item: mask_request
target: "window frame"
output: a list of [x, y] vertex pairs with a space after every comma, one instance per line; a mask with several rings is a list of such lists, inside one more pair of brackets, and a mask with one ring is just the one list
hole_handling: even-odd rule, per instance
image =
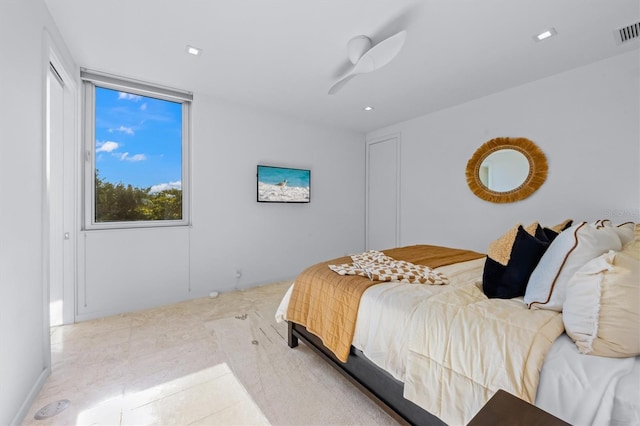
[[[81, 69], [83, 107], [83, 169], [83, 230], [129, 229], [163, 227], [182, 227], [191, 225], [191, 188], [190, 181], [191, 171], [190, 167], [191, 163], [190, 153], [191, 149], [191, 112], [193, 97], [192, 92], [187, 92], [103, 73]], [[181, 180], [182, 202], [182, 220], [149, 220], [106, 222], [96, 222], [95, 184], [96, 158], [95, 115], [96, 111], [95, 100], [95, 86], [103, 88], [174, 102], [180, 103], [182, 107], [182, 144], [181, 149], [182, 161]]]

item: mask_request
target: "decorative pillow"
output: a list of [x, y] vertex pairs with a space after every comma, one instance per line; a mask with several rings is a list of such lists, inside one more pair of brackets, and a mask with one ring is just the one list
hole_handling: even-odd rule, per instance
[[610, 357], [630, 357], [640, 355], [640, 240], [635, 239], [618, 252], [610, 251], [590, 261], [577, 271], [569, 282], [566, 291], [566, 299], [563, 310], [563, 319], [567, 333], [574, 341], [582, 353]]
[[482, 281], [482, 289], [485, 295], [489, 298], [498, 298], [498, 291], [501, 286], [502, 280], [506, 266], [501, 264], [490, 257], [487, 257], [484, 265]]
[[[488, 256], [501, 264], [506, 266], [509, 260], [513, 244], [517, 234], [518, 228], [522, 226], [521, 224], [517, 224], [498, 239], [489, 244], [488, 251]], [[524, 228], [530, 235], [534, 235], [537, 227], [539, 226], [538, 222], [535, 222]]]
[[574, 220], [568, 219], [563, 222], [557, 225], [550, 227], [541, 227], [539, 231], [537, 229], [535, 236], [539, 239], [544, 240], [544, 235], [550, 242], [554, 240], [557, 235], [564, 230], [569, 228], [572, 224]]
[[519, 225], [507, 266], [502, 265], [491, 258], [487, 259], [483, 273], [483, 290], [489, 298], [499, 298], [508, 299], [521, 296], [524, 296], [526, 287], [529, 277], [549, 245], [549, 241], [542, 241], [531, 235], [521, 226]]
[[550, 243], [551, 242], [556, 238], [559, 233], [549, 228], [544, 228], [540, 226], [538, 226], [535, 231], [535, 237], [540, 240], [543, 241]]
[[609, 219], [599, 219], [594, 222], [594, 226], [595, 224], [598, 228], [599, 227], [605, 226], [605, 223], [608, 222], [610, 226], [611, 224], [611, 223]]
[[512, 249], [509, 261], [505, 269], [502, 279], [502, 288], [497, 297], [506, 298], [511, 298], [520, 296], [524, 296], [526, 287], [530, 276], [551, 242], [538, 239], [527, 232], [523, 227], [519, 227]]
[[571, 227], [573, 223], [573, 219], [566, 219], [566, 220], [554, 226], [550, 227], [550, 229], [551, 229], [557, 233], [559, 233]]
[[621, 240], [623, 246], [628, 243], [635, 239], [635, 229], [636, 225], [632, 222], [626, 222], [615, 226], [611, 225], [617, 233]]
[[623, 246], [635, 238], [635, 232], [636, 224], [632, 222], [627, 222], [617, 225], [613, 225], [609, 219], [596, 220], [595, 224], [598, 228], [603, 227], [611, 227], [617, 232]]
[[530, 309], [547, 309], [561, 312], [565, 297], [566, 285], [575, 272], [590, 260], [610, 250], [618, 251], [623, 247], [616, 231], [609, 227], [597, 227], [593, 224], [583, 222], [560, 233], [551, 244], [532, 273], [526, 288], [524, 301], [528, 304]]

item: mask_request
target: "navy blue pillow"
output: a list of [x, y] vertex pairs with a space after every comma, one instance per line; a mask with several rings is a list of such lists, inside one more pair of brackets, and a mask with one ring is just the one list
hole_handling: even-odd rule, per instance
[[524, 296], [527, 284], [530, 276], [551, 242], [541, 240], [527, 233], [522, 226], [519, 226], [512, 248], [510, 259], [505, 267], [492, 259], [488, 258], [485, 264], [485, 268], [483, 272], [483, 291], [490, 298], [499, 298], [508, 299], [520, 296]]
[[502, 279], [506, 266], [501, 264], [490, 257], [487, 257], [484, 266], [482, 282], [484, 294], [490, 298], [496, 298], [498, 293], [498, 287], [501, 285]]
[[573, 222], [573, 220], [568, 220], [564, 227], [562, 228], [561, 232], [565, 230], [570, 228], [572, 226]]
[[529, 277], [539, 262], [542, 256], [551, 242], [541, 240], [527, 233], [521, 225], [517, 233], [512, 249], [511, 256], [504, 273], [502, 277], [502, 282], [497, 297], [506, 298], [511, 298], [520, 296], [524, 296]]
[[559, 233], [549, 228], [542, 228], [539, 224], [535, 231], [535, 237], [540, 240], [546, 242], [552, 242]]

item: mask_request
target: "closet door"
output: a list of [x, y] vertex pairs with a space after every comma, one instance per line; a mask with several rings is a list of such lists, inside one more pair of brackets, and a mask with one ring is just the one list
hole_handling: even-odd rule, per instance
[[399, 230], [400, 196], [400, 135], [394, 135], [385, 137], [368, 140], [366, 144], [366, 239], [365, 244], [367, 250], [381, 250], [398, 246], [400, 242]]

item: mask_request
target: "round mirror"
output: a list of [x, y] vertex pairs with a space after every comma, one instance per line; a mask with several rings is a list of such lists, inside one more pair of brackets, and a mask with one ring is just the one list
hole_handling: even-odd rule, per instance
[[498, 192], [506, 192], [514, 190], [523, 184], [528, 176], [529, 172], [529, 162], [526, 156], [517, 150], [511, 149], [501, 149], [491, 153], [481, 163], [479, 171], [479, 177], [483, 185], [489, 189]]
[[476, 151], [468, 163], [466, 172], [467, 182], [472, 192], [482, 199], [493, 202], [500, 203], [514, 202], [526, 198], [538, 189], [546, 179], [548, 167], [545, 156], [533, 142], [525, 138], [496, 138], [485, 143]]

